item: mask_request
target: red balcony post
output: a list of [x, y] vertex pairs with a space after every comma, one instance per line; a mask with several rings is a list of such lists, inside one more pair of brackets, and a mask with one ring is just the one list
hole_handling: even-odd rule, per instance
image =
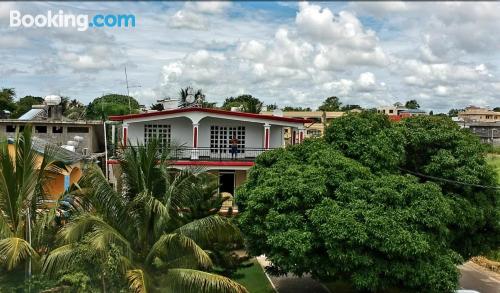
[[123, 131], [123, 138], [122, 136], [123, 142], [123, 146], [127, 146], [127, 141], [128, 137], [127, 139], [128, 131], [128, 124], [124, 123], [123, 126], [122, 133]]
[[270, 143], [270, 125], [266, 123], [264, 126], [264, 149], [269, 149]]
[[191, 153], [191, 159], [193, 160], [197, 160], [198, 158], [198, 134], [199, 124], [197, 123], [193, 123], [193, 143], [192, 145], [193, 149]]

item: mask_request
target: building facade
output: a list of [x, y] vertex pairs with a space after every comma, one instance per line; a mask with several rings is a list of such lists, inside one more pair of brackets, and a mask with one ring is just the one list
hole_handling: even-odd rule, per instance
[[488, 109], [474, 106], [469, 106], [464, 109], [464, 111], [459, 112], [458, 115], [459, 119], [460, 119], [466, 122], [500, 122], [500, 112], [496, 112]]
[[46, 96], [42, 105], [33, 105], [30, 110], [17, 119], [0, 119], [0, 137], [14, 138], [16, 132], [20, 132], [28, 125], [33, 126], [33, 135], [41, 139], [48, 141], [53, 144], [64, 147], [83, 155], [88, 155], [94, 153], [104, 152], [104, 135], [103, 122], [98, 120], [72, 120], [64, 117], [62, 113], [61, 98], [58, 96]]
[[[220, 187], [219, 191], [234, 195], [235, 189], [245, 181], [247, 174], [247, 170], [253, 166], [255, 158], [265, 151], [286, 146], [285, 129], [288, 129], [298, 137], [291, 143], [300, 143], [306, 136], [306, 129], [304, 125], [312, 121], [300, 118], [291, 118], [279, 116], [247, 113], [193, 107], [154, 112], [117, 116], [111, 116], [109, 120], [121, 122], [121, 134], [120, 141], [123, 146], [130, 147], [146, 143], [152, 139], [158, 139], [162, 145], [172, 147], [172, 167], [179, 169], [188, 168], [193, 166], [201, 167], [214, 174], [218, 175]], [[117, 161], [109, 160], [108, 165], [116, 165]], [[111, 179], [114, 174], [108, 174]]]

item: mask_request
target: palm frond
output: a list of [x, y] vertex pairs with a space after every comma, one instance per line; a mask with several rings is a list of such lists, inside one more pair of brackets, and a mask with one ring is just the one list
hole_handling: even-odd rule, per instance
[[146, 263], [151, 263], [154, 257], [161, 256], [167, 257], [171, 259], [186, 255], [186, 253], [193, 256], [199, 266], [203, 268], [211, 268], [213, 264], [208, 254], [191, 239], [183, 235], [177, 234], [166, 234], [161, 236], [158, 240], [152, 247], [146, 259]]
[[17, 266], [21, 262], [31, 257], [32, 259], [37, 260], [39, 256], [38, 255], [28, 242], [23, 239], [15, 237], [11, 237], [0, 240], [0, 262], [6, 266], [7, 270], [11, 270]]
[[135, 293], [147, 293], [148, 291], [148, 283], [145, 271], [141, 269], [135, 269], [131, 270], [126, 271], [126, 277], [128, 281], [130, 290]]
[[197, 243], [205, 247], [215, 242], [225, 243], [240, 242], [242, 241], [242, 235], [238, 228], [233, 224], [231, 222], [229, 218], [220, 217], [219, 215], [212, 215], [210, 216], [192, 221], [176, 229], [175, 232], [186, 236], [192, 239]]
[[99, 216], [89, 213], [83, 213], [77, 216], [60, 230], [58, 234], [59, 238], [63, 240], [64, 243], [74, 243], [82, 239], [85, 235], [87, 239], [97, 250], [105, 250], [110, 244], [114, 244], [121, 248], [123, 253], [129, 258], [132, 254], [132, 250], [129, 241], [114, 228]]
[[246, 288], [240, 284], [228, 278], [210, 273], [189, 269], [170, 269], [168, 272], [164, 280], [166, 285], [174, 292], [179, 293], [190, 293], [194, 292], [205, 293], [246, 293], [248, 292]]
[[56, 273], [58, 269], [67, 269], [71, 264], [73, 259], [77, 256], [79, 252], [78, 252], [76, 244], [71, 243], [71, 244], [64, 245], [57, 248], [50, 252], [45, 258], [43, 263], [42, 272], [49, 275], [52, 275]]

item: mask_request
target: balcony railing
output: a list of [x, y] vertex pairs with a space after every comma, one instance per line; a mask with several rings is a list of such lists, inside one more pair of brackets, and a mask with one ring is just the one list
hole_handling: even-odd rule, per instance
[[[210, 161], [229, 161], [233, 160], [242, 161], [254, 161], [256, 157], [266, 151], [270, 150], [272, 149], [256, 148], [251, 148], [247, 147], [243, 148], [239, 147], [234, 155], [229, 147], [222, 147], [218, 148], [202, 147], [195, 148], [185, 147], [178, 147], [176, 148], [169, 149], [169, 159], [174, 160], [187, 160]], [[135, 146], [127, 146], [128, 149]], [[116, 150], [119, 152], [121, 150]]]

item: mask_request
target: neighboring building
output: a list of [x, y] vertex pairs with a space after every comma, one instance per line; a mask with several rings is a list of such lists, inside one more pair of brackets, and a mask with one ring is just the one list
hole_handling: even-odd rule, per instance
[[466, 122], [499, 122], [500, 120], [500, 112], [496, 112], [486, 108], [484, 108], [473, 106], [469, 106], [464, 109], [464, 111], [459, 112], [458, 115], [459, 118]]
[[496, 122], [468, 122], [461, 118], [456, 117], [452, 117], [452, 120], [458, 124], [462, 128], [468, 129], [469, 131], [478, 136], [482, 143], [489, 143], [495, 145], [500, 145], [500, 121]]
[[[46, 197], [44, 203], [52, 206], [71, 186], [80, 180], [82, 173], [83, 156], [71, 151], [52, 144], [42, 139], [36, 137], [32, 137], [32, 147], [39, 155], [36, 159], [37, 169], [42, 162], [45, 150], [49, 147], [54, 157], [54, 159], [59, 163], [46, 171], [48, 179], [44, 184], [43, 188]], [[13, 139], [8, 139], [8, 149], [11, 157], [15, 157], [15, 147]]]
[[[121, 139], [122, 144], [128, 147], [132, 147], [138, 143], [145, 143], [154, 138], [159, 139], [164, 146], [171, 145], [180, 146], [174, 151], [172, 164], [174, 168], [182, 169], [192, 166], [202, 167], [218, 176], [220, 185], [219, 191], [234, 195], [235, 189], [245, 181], [247, 176], [247, 170], [254, 165], [255, 158], [265, 151], [285, 146], [285, 129], [289, 128], [292, 132], [297, 133], [297, 138], [291, 143], [300, 143], [306, 136], [304, 124], [309, 124], [313, 121], [300, 118], [293, 118], [271, 115], [255, 114], [214, 109], [191, 107], [163, 111], [117, 116], [111, 116], [110, 120], [122, 122]], [[114, 176], [120, 172], [117, 167], [116, 161], [111, 160], [107, 161], [112, 167], [113, 171], [108, 174], [111, 182], [115, 181]], [[233, 155], [231, 151], [231, 141], [235, 137], [238, 141], [237, 152]]]
[[[278, 111], [283, 117], [305, 119], [312, 121], [305, 124], [306, 134], [305, 132], [307, 138], [315, 137], [319, 137], [323, 136], [325, 128], [333, 119], [340, 117], [345, 114], [344, 112], [340, 112], [306, 111], [288, 111], [284, 112], [280, 110]], [[291, 130], [287, 128], [285, 131], [285, 139], [287, 144], [292, 143], [292, 138], [293, 134]], [[276, 112], [263, 112], [260, 114], [268, 115], [272, 115]], [[361, 110], [352, 110], [352, 112], [356, 112]]]
[[406, 118], [414, 116], [427, 115], [427, 112], [424, 111], [419, 109], [409, 109], [405, 107], [398, 103], [392, 106], [386, 106], [378, 107], [377, 110], [378, 113], [384, 114], [388, 115], [389, 119], [393, 121], [398, 121], [404, 118]]
[[67, 148], [84, 155], [93, 153], [104, 152], [104, 147], [103, 122], [96, 120], [71, 120], [63, 117], [60, 97], [56, 96], [47, 96], [43, 105], [35, 105], [27, 112], [17, 119], [0, 119], [0, 137], [14, 137], [17, 131], [21, 131], [27, 125], [32, 125], [34, 136], [49, 141], [54, 144], [61, 146], [67, 146]]

